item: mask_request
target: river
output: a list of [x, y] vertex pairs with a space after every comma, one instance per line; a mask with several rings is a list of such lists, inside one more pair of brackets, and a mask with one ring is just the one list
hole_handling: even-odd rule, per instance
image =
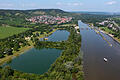
[[[83, 60], [84, 64], [83, 62], [85, 77], [85, 80], [120, 80], [120, 61], [119, 63], [120, 59], [120, 46], [117, 42], [107, 35], [103, 33], [102, 33], [105, 38], [113, 45], [112, 47], [98, 34], [86, 24], [82, 23], [84, 22], [79, 21], [78, 22], [80, 29], [80, 33], [82, 37], [82, 44], [81, 49], [83, 52], [84, 53]], [[108, 62], [106, 62], [104, 61], [104, 57], [108, 59]]]

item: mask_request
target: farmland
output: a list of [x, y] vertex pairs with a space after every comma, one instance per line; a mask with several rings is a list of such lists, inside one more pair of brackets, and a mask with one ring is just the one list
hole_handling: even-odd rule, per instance
[[20, 28], [8, 26], [6, 27], [1, 27], [0, 25], [0, 39], [2, 39], [6, 38], [15, 34], [18, 34], [26, 31], [27, 30], [31, 29], [29, 28]]

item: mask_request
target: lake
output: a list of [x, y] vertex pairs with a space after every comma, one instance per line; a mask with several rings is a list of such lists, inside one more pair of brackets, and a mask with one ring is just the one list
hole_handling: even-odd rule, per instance
[[10, 63], [4, 65], [10, 65], [12, 69], [18, 70], [24, 72], [30, 73], [43, 74], [45, 72], [47, 72], [50, 67], [51, 63], [52, 65], [54, 61], [55, 63], [55, 60], [59, 57], [61, 52], [62, 52], [62, 50], [54, 49], [49, 49], [43, 48], [45, 49], [39, 49], [41, 50], [34, 48], [31, 49], [27, 51], [23, 53], [25, 54], [23, 54], [13, 59]]
[[[34, 48], [31, 49], [25, 52], [21, 55], [20, 56], [13, 59], [9, 64], [7, 63], [2, 66], [9, 65], [10, 65], [12, 69], [13, 69], [24, 72], [29, 73], [42, 74], [46, 72], [47, 72], [50, 67], [60, 55], [62, 51], [62, 50], [51, 48], [47, 49], [48, 48], [40, 49], [41, 50]], [[64, 30], [58, 30], [56, 31], [52, 34], [49, 36], [48, 37], [48, 41], [60, 41], [67, 40], [69, 36], [70, 33], [68, 31]]]
[[[45, 37], [49, 39], [46, 41], [53, 41], [54, 42], [59, 41], [63, 41], [67, 40], [70, 34], [68, 31], [64, 30], [56, 30], [54, 33], [47, 37]], [[39, 39], [42, 40], [43, 40], [43, 38]]]

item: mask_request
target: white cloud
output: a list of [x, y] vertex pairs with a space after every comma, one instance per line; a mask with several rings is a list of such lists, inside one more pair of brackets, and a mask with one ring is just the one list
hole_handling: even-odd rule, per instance
[[117, 3], [117, 1], [112, 1], [105, 3], [108, 5], [112, 5]]
[[15, 5], [12, 3], [0, 3], [0, 9], [15, 9]]
[[63, 6], [80, 6], [84, 4], [82, 3], [75, 2], [71, 3], [63, 3], [60, 2], [56, 3], [56, 5]]
[[0, 3], [0, 6], [5, 7], [13, 7], [15, 5], [11, 3]]

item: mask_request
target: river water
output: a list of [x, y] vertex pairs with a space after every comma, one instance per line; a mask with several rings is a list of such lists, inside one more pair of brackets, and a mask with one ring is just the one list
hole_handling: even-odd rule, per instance
[[[113, 45], [112, 47], [98, 34], [86, 24], [85, 24], [80, 21], [78, 21], [78, 22], [80, 29], [80, 33], [82, 37], [82, 45], [81, 49], [84, 53], [84, 57], [83, 55], [84, 60], [82, 61], [84, 61], [83, 66], [84, 66], [85, 80], [120, 80], [120, 61], [119, 63], [120, 59], [120, 45], [110, 37], [107, 35], [102, 33], [105, 38]], [[104, 57], [108, 59], [108, 62], [106, 62], [104, 61]]]

